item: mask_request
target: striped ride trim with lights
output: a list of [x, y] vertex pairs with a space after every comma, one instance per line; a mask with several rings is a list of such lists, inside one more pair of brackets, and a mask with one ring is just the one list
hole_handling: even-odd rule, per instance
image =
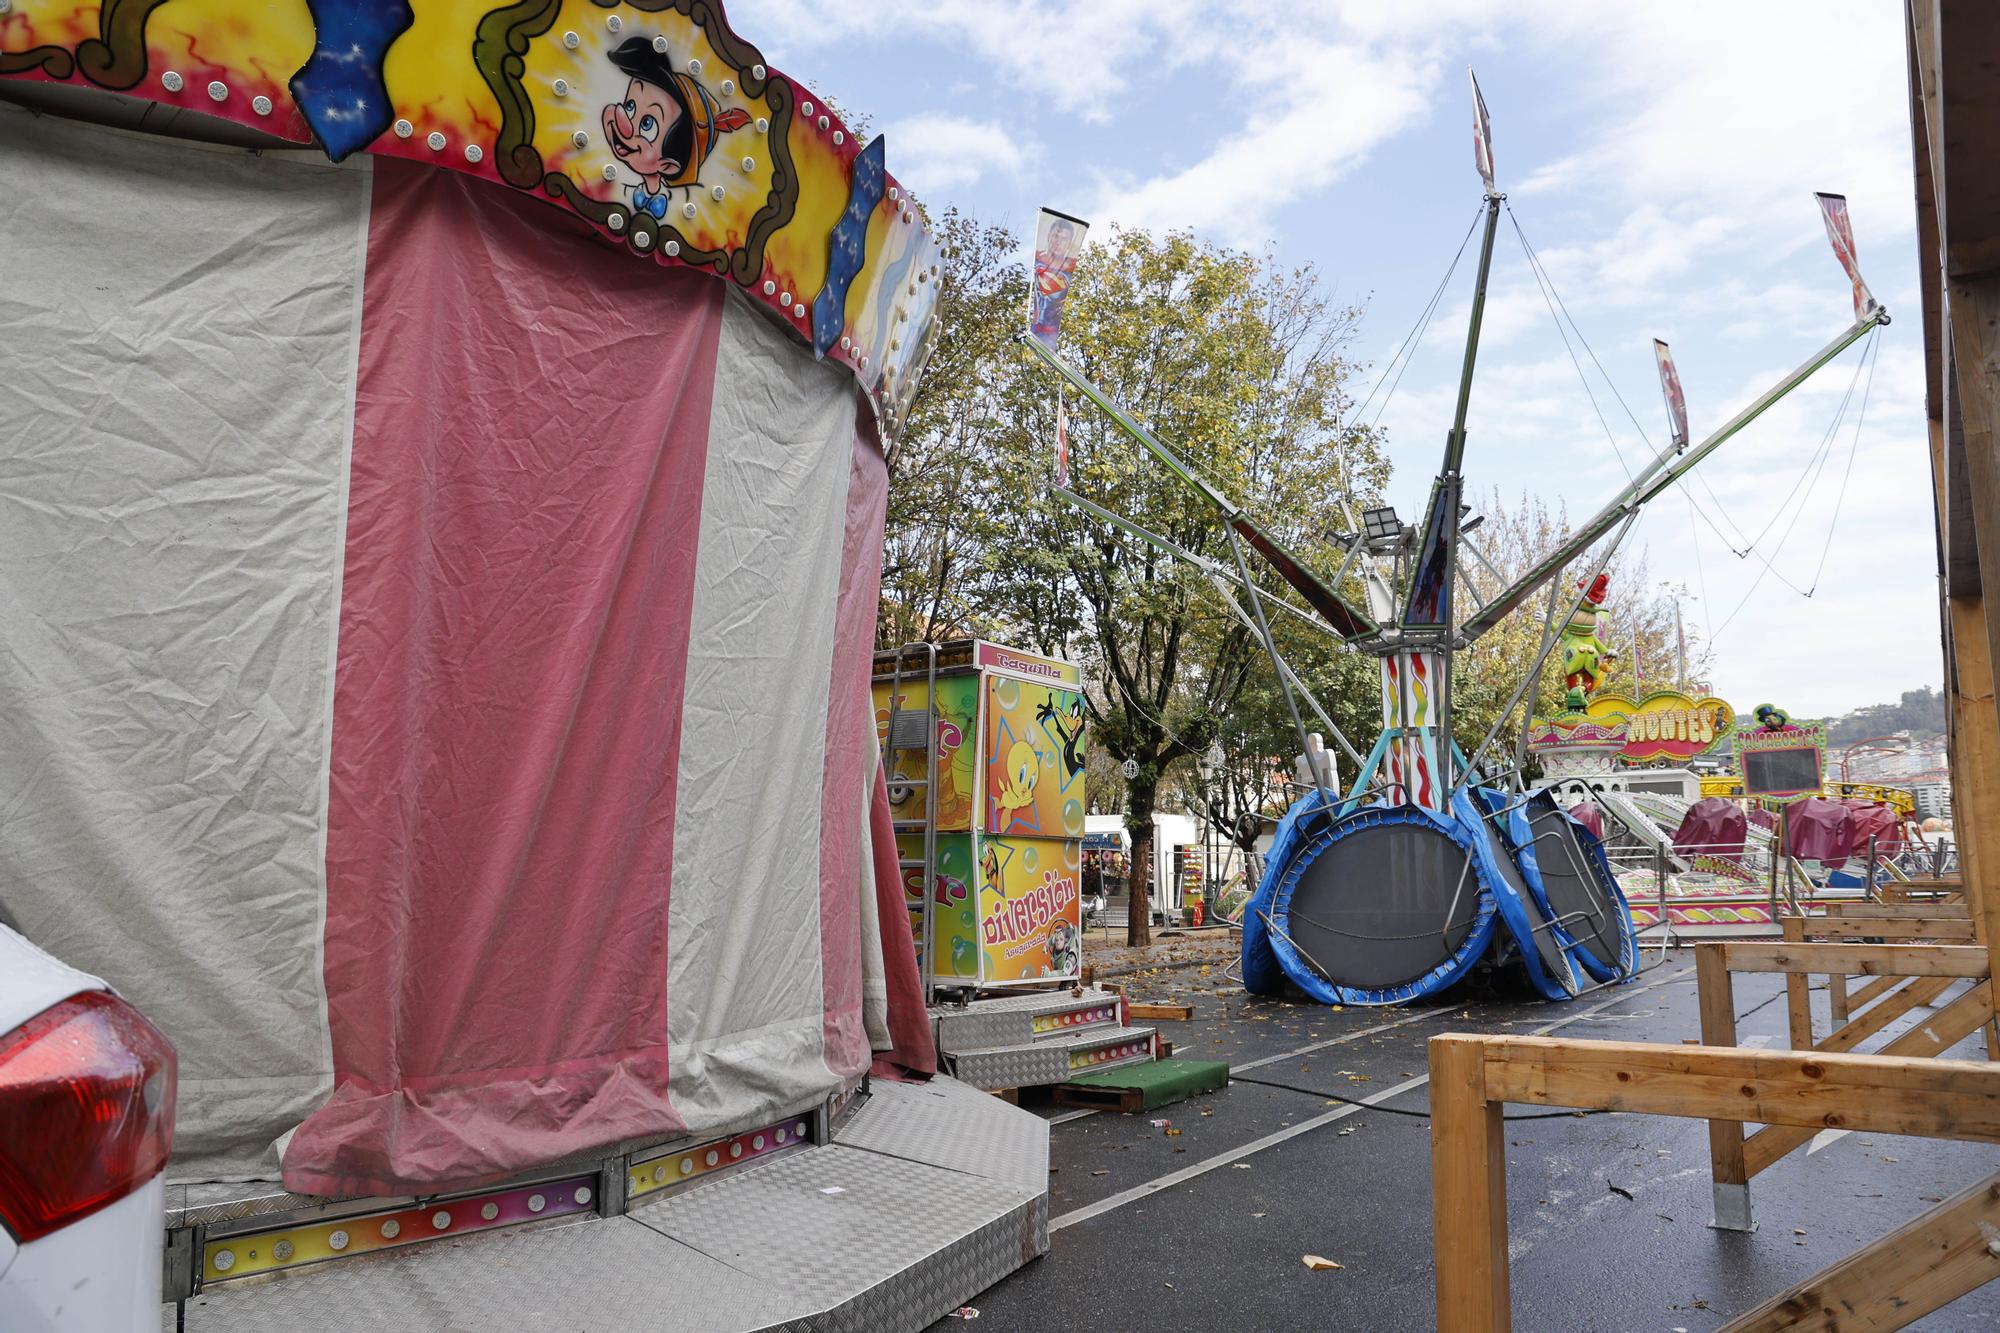
[[[598, 1211], [597, 1170], [567, 1177], [299, 1225], [229, 1235], [204, 1242], [201, 1269], [203, 1286], [462, 1235]], [[801, 1115], [758, 1129], [670, 1151], [657, 1150], [626, 1165], [627, 1203], [728, 1167], [811, 1142], [810, 1117]]]
[[403, 1207], [378, 1213], [353, 1215], [310, 1225], [234, 1235], [208, 1241], [203, 1248], [202, 1271], [204, 1285], [278, 1271], [349, 1256], [415, 1245], [448, 1236], [507, 1227], [541, 1219], [590, 1212], [596, 1195], [596, 1172], [536, 1184]]
[[1115, 1024], [1118, 1020], [1118, 1011], [1115, 1002], [1080, 1010], [1036, 1015], [1033, 1021], [1033, 1031], [1038, 1035], [1071, 1028]]
[[679, 1183], [689, 1181], [731, 1165], [750, 1160], [809, 1141], [808, 1120], [802, 1116], [781, 1123], [677, 1151], [660, 1153], [633, 1162], [627, 1172], [627, 1201], [634, 1201]]
[[1089, 1050], [1072, 1051], [1068, 1057], [1071, 1071], [1099, 1068], [1141, 1059], [1151, 1059], [1153, 1052], [1152, 1039], [1148, 1037]]

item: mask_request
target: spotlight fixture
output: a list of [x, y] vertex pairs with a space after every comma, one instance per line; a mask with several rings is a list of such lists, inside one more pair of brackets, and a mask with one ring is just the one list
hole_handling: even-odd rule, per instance
[[1402, 525], [1393, 507], [1384, 506], [1365, 510], [1362, 516], [1365, 537], [1371, 542], [1393, 540], [1401, 537]]

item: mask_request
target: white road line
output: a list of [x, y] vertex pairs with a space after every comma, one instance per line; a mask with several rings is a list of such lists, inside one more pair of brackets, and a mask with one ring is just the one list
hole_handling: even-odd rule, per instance
[[[1154, 1179], [1050, 1220], [1049, 1231], [1055, 1232], [1102, 1215], [1209, 1172], [1233, 1164], [1323, 1126], [1348, 1117], [1428, 1083], [1428, 1074], [1417, 1076], [1365, 1099], [1365, 1106], [1345, 1105], [1189, 1166]], [[1630, 990], [1625, 990], [1585, 1010], [1572, 1013], [1535, 1029], [1530, 1035], [1541, 1036], [1678, 979], [1679, 972]]]
[[1253, 1069], [1288, 1060], [1414, 1022], [1440, 1016], [1440, 1010], [1434, 1009], [1420, 1012], [1345, 1034], [1341, 1036], [1238, 1065], [1232, 1065], [1232, 1071]]

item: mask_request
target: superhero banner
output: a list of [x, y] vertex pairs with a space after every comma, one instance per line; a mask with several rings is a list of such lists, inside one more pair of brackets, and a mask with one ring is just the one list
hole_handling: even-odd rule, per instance
[[1081, 976], [1081, 843], [1067, 840], [988, 837], [980, 843], [979, 939], [985, 982], [1071, 979]]
[[1685, 446], [1689, 441], [1688, 420], [1682, 387], [1668, 344], [1656, 338], [1653, 345], [1662, 390], [1670, 421], [1673, 442], [1677, 448]]
[[1087, 222], [1044, 207], [1038, 221], [1030, 296], [1030, 332], [1052, 352], [1057, 348], [1064, 305], [1088, 228]]
[[1818, 193], [1816, 197], [1822, 212], [1831, 245], [1853, 287], [1854, 309], [1858, 320], [1877, 304], [1860, 273], [1847, 200], [1842, 195]]
[[1482, 179], [1486, 193], [1492, 195], [1496, 190], [1490, 121], [1486, 105], [1473, 72], [1468, 68], [1474, 107], [1474, 132], [1475, 164]]

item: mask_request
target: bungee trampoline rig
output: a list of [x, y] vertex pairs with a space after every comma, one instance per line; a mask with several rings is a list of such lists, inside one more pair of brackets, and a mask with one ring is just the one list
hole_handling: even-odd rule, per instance
[[[1608, 565], [1644, 507], [1787, 394], [1889, 318], [1860, 277], [1844, 197], [1817, 196], [1830, 241], [1854, 289], [1855, 321], [1701, 442], [1691, 444], [1679, 380], [1665, 343], [1653, 345], [1672, 430], [1670, 441], [1605, 506], [1489, 599], [1460, 604], [1461, 550], [1495, 572], [1461, 527], [1466, 428], [1495, 239], [1505, 196], [1495, 185], [1489, 115], [1473, 78], [1475, 162], [1483, 184], [1483, 230], [1453, 419], [1422, 523], [1405, 526], [1387, 506], [1355, 514], [1347, 497], [1335, 497], [1351, 531], [1335, 534], [1345, 553], [1337, 573], [1326, 580], [1060, 355], [1044, 308], [1020, 340], [1048, 371], [1078, 392], [1220, 515], [1234, 567], [1198, 556], [1069, 490], [1059, 461], [1056, 495], [1197, 569], [1259, 640], [1271, 661], [1314, 781], [1282, 818], [1260, 883], [1243, 914], [1242, 973], [1247, 990], [1264, 995], [1294, 989], [1327, 1004], [1393, 1005], [1437, 994], [1485, 964], [1519, 967], [1537, 994], [1558, 1001], [1634, 977], [1641, 965], [1630, 908], [1596, 837], [1543, 791], [1529, 791], [1521, 778], [1528, 720], [1550, 657], [1559, 646], [1573, 710], [1594, 690], [1602, 647], [1594, 632]], [[1365, 756], [1340, 730], [1276, 651], [1267, 612], [1297, 617], [1379, 663], [1382, 727]], [[1545, 589], [1544, 629], [1532, 666], [1470, 755], [1453, 739], [1452, 659]], [[1351, 784], [1338, 790], [1308, 739], [1301, 701], [1357, 767]], [[1305, 608], [1260, 590], [1248, 569], [1248, 545], [1307, 603]], [[1489, 751], [1525, 700], [1520, 733], [1509, 759], [1488, 762]], [[1566, 599], [1560, 576], [1601, 541], [1602, 549]], [[1547, 278], [1523, 234], [1520, 241], [1539, 283]], [[1366, 610], [1342, 593], [1357, 578]]]

